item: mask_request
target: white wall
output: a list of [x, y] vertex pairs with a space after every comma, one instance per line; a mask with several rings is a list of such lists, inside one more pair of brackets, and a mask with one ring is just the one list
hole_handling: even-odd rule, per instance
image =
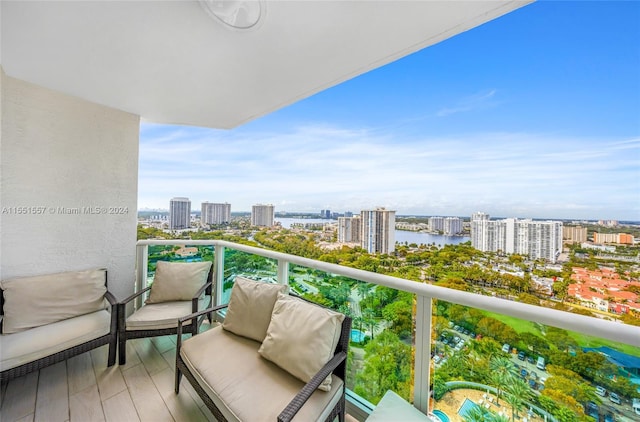
[[100, 267], [108, 268], [110, 290], [120, 299], [134, 291], [139, 128], [139, 116], [98, 105], [9, 77], [0, 70], [2, 99], [1, 104], [0, 169], [0, 279]]

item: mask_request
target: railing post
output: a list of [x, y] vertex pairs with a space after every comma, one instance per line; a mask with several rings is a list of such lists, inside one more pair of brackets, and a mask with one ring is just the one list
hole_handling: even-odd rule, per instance
[[285, 260], [279, 259], [278, 258], [277, 265], [277, 279], [279, 284], [283, 284], [288, 285], [289, 283], [289, 276], [288, 278], [289, 270], [289, 262]]
[[225, 247], [221, 245], [215, 244], [214, 255], [214, 269], [215, 291], [214, 305], [216, 306], [221, 304], [220, 302], [223, 295], [225, 266], [224, 261]]
[[[137, 260], [136, 265], [136, 279], [134, 289], [134, 293], [138, 292], [146, 287], [146, 285], [148, 274], [148, 245], [137, 245], [136, 248], [137, 252], [136, 256]], [[142, 297], [138, 297], [135, 302], [134, 305], [136, 309], [140, 308], [142, 305]]]
[[431, 329], [432, 297], [417, 294], [416, 297], [416, 322], [415, 345], [414, 387], [414, 406], [427, 415], [428, 411], [430, 393], [429, 388], [431, 345]]

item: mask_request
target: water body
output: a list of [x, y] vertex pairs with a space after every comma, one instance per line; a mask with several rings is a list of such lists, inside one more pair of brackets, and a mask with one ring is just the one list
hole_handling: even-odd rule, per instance
[[[401, 230], [395, 230], [395, 239], [397, 243], [404, 244], [405, 241], [409, 244], [414, 243], [418, 245], [423, 244], [429, 245], [433, 243], [437, 245], [442, 246], [449, 244], [454, 245], [466, 242], [471, 239], [467, 236], [448, 236]], [[337, 220], [321, 219], [310, 219], [288, 218], [282, 218], [278, 217], [274, 219], [281, 224], [283, 228], [291, 228], [291, 224], [298, 223], [306, 224], [313, 223], [337, 223]]]

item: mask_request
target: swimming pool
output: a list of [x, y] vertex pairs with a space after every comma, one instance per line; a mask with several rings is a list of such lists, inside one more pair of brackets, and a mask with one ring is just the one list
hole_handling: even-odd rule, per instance
[[478, 405], [471, 400], [467, 398], [466, 397], [462, 405], [458, 411], [458, 414], [463, 418], [465, 418], [470, 411], [476, 407], [478, 407]]
[[435, 409], [432, 413], [442, 422], [450, 422], [450, 420], [449, 418], [443, 411]]
[[361, 331], [356, 329], [352, 329], [351, 332], [351, 341], [354, 342], [360, 343], [364, 341], [365, 337], [365, 333]]

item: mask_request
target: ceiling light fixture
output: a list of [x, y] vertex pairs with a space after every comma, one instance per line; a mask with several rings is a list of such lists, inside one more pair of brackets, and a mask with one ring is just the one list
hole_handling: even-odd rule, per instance
[[264, 13], [265, 9], [263, 0], [199, 0], [200, 5], [209, 15], [229, 26], [236, 29], [248, 29], [254, 27], [260, 20]]

